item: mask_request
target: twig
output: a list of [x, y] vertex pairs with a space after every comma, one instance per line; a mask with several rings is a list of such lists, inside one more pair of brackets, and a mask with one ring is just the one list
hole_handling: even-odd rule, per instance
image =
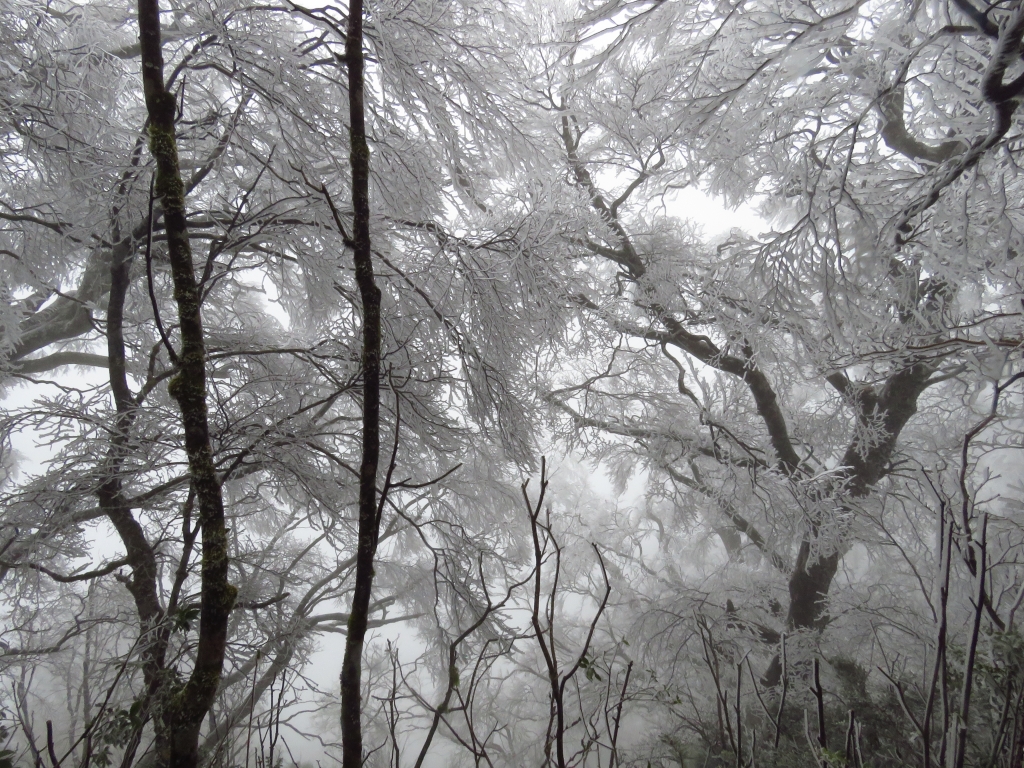
[[775, 732], [774, 747], [777, 751], [780, 742], [783, 710], [784, 710], [788, 688], [788, 676], [786, 646], [786, 634], [782, 632], [781, 640], [782, 689], [779, 707], [775, 720], [775, 724], [776, 728]]
[[51, 720], [46, 720], [46, 734], [47, 752], [51, 760], [52, 768], [60, 768], [60, 762], [56, 756], [53, 737], [53, 725]]
[[611, 735], [611, 753], [608, 768], [614, 768], [618, 756], [617, 747], [617, 743], [621, 719], [622, 708], [624, 703], [632, 668], [634, 662], [630, 661], [627, 666], [619, 702], [617, 704], [613, 731]]
[[827, 749], [827, 738], [825, 722], [825, 712], [823, 698], [823, 691], [820, 682], [820, 665], [819, 661], [816, 657], [813, 662], [813, 680], [814, 684], [812, 691], [815, 697], [817, 706], [818, 730], [818, 743], [821, 750], [823, 751]]

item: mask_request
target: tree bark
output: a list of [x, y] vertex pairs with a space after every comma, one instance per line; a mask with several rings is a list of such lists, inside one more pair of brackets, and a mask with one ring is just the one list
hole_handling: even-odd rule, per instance
[[[882, 431], [882, 435], [873, 435], [874, 442], [868, 447], [855, 440], [848, 446], [841, 464], [848, 469], [840, 478], [841, 486], [832, 492], [842, 498], [864, 498], [885, 474], [903, 428], [916, 411], [918, 398], [926, 387], [933, 368], [918, 361], [889, 376], [879, 391], [871, 390], [860, 393], [855, 402], [858, 420], [866, 428], [869, 421], [881, 422], [873, 429]], [[806, 537], [801, 543], [794, 568], [789, 581], [790, 603], [787, 620], [790, 630], [820, 628], [825, 615], [827, 596], [843, 553], [839, 548], [810, 562], [811, 541]]]
[[[880, 390], [868, 389], [855, 394], [853, 398], [858, 420], [865, 428], [870, 420], [880, 421], [881, 435], [875, 435], [875, 443], [865, 447], [857, 440], [852, 441], [845, 453], [842, 462], [847, 471], [837, 480], [842, 485], [830, 491], [841, 505], [843, 497], [854, 499], [866, 497], [885, 474], [903, 428], [916, 411], [918, 398], [927, 386], [933, 367], [925, 363], [916, 362], [890, 375]], [[786, 626], [791, 630], [821, 630], [827, 619], [827, 598], [844, 551], [840, 546], [811, 561], [811, 537], [805, 537], [801, 542], [794, 567], [788, 583], [790, 599]], [[763, 682], [770, 687], [781, 683], [782, 669], [780, 658], [776, 654], [764, 675]], [[854, 394], [845, 378], [839, 388], [847, 394]]]
[[369, 189], [369, 149], [366, 136], [364, 99], [363, 0], [350, 0], [345, 52], [349, 90], [351, 189], [354, 214], [352, 246], [354, 253], [355, 275], [360, 294], [363, 314], [362, 365], [363, 389], [362, 437], [358, 508], [359, 522], [355, 582], [340, 681], [341, 695], [341, 723], [343, 746], [343, 768], [359, 768], [362, 764], [361, 701], [361, 659], [368, 619], [380, 517], [376, 485], [379, 456], [380, 403], [381, 293], [375, 282], [371, 255]]
[[194, 668], [187, 682], [166, 699], [160, 713], [170, 738], [164, 754], [158, 755], [158, 763], [173, 768], [196, 768], [200, 727], [216, 696], [224, 661], [229, 617], [237, 592], [228, 579], [228, 544], [221, 485], [213, 463], [206, 398], [206, 353], [200, 307], [200, 292], [195, 275], [185, 213], [185, 190], [180, 171], [175, 133], [176, 98], [164, 85], [158, 0], [138, 0], [143, 86], [149, 117], [150, 151], [156, 162], [155, 192], [162, 205], [169, 256], [180, 325], [181, 350], [177, 357], [177, 372], [167, 388], [180, 407], [190, 474], [199, 513], [202, 543], [200, 627]]
[[[144, 529], [134, 517], [128, 500], [123, 493], [122, 475], [127, 454], [131, 428], [136, 412], [136, 404], [127, 383], [125, 349], [123, 334], [123, 309], [130, 281], [131, 251], [126, 256], [113, 258], [110, 267], [111, 278], [107, 312], [107, 341], [109, 380], [115, 405], [115, 423], [97, 495], [101, 507], [122, 540], [133, 575], [127, 584], [139, 615], [140, 651], [145, 690], [142, 696], [144, 718], [148, 713], [152, 702], [159, 694], [162, 682], [169, 631], [159, 596], [158, 583], [159, 575], [156, 553], [146, 537]], [[166, 744], [166, 731], [160, 722], [155, 722], [156, 745]]]

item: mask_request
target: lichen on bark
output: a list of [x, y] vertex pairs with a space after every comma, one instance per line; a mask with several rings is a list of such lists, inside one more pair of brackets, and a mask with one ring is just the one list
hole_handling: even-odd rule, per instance
[[180, 330], [181, 348], [176, 360], [178, 371], [169, 384], [169, 393], [179, 405], [191, 483], [196, 498], [202, 539], [200, 623], [194, 668], [186, 683], [166, 692], [165, 705], [160, 715], [171, 738], [158, 760], [171, 768], [195, 768], [198, 761], [198, 740], [201, 725], [214, 700], [222, 672], [227, 641], [228, 621], [237, 592], [229, 582], [229, 553], [222, 492], [213, 459], [206, 398], [206, 356], [199, 289], [194, 270], [185, 213], [185, 189], [180, 173], [175, 130], [176, 97], [164, 85], [158, 0], [138, 0], [144, 93], [149, 117], [149, 147], [156, 164], [155, 192], [161, 202]]

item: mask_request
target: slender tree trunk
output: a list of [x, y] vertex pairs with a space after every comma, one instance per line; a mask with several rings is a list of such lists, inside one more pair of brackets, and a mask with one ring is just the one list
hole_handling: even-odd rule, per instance
[[[146, 690], [142, 697], [144, 713], [148, 713], [150, 703], [158, 693], [162, 680], [169, 632], [158, 592], [158, 566], [155, 553], [124, 495], [121, 477], [127, 453], [131, 427], [136, 411], [136, 403], [131, 394], [127, 380], [125, 350], [123, 335], [123, 311], [130, 280], [131, 258], [114, 255], [111, 264], [111, 281], [107, 312], [107, 339], [109, 379], [116, 412], [111, 444], [103, 470], [103, 479], [97, 491], [99, 503], [122, 540], [133, 575], [127, 585], [139, 614], [140, 652]], [[163, 745], [166, 740], [166, 732], [161, 723], [155, 723], [157, 745]]]
[[160, 714], [170, 736], [166, 753], [158, 755], [158, 762], [171, 768], [196, 768], [200, 727], [216, 696], [226, 650], [228, 621], [237, 592], [228, 580], [228, 542], [221, 488], [213, 460], [210, 441], [206, 397], [206, 354], [200, 307], [200, 293], [195, 276], [185, 213], [185, 194], [179, 166], [175, 134], [176, 97], [164, 85], [158, 0], [138, 0], [143, 85], [149, 117], [150, 151], [156, 162], [156, 195], [161, 201], [180, 327], [181, 348], [176, 360], [178, 371], [169, 384], [169, 392], [180, 406], [190, 474], [199, 512], [202, 543], [200, 627], [194, 668], [187, 682], [165, 702]]
[[349, 85], [351, 190], [354, 214], [353, 241], [355, 272], [363, 309], [362, 373], [363, 377], [362, 450], [358, 504], [359, 522], [355, 583], [341, 675], [341, 722], [343, 745], [343, 768], [360, 768], [362, 761], [361, 705], [361, 658], [367, 626], [379, 525], [379, 510], [376, 485], [379, 454], [380, 402], [380, 355], [381, 339], [380, 306], [381, 293], [374, 280], [369, 223], [369, 150], [366, 137], [364, 99], [363, 0], [350, 0], [345, 54]]

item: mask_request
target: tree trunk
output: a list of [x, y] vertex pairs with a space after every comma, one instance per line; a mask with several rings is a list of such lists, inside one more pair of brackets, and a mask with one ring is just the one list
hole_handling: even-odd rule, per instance
[[[139, 652], [141, 656], [145, 690], [142, 696], [144, 717], [148, 713], [151, 702], [158, 695], [162, 680], [169, 632], [158, 592], [158, 566], [155, 552], [139, 522], [135, 519], [123, 491], [121, 478], [128, 448], [131, 427], [136, 411], [136, 403], [128, 387], [123, 332], [123, 309], [129, 285], [131, 260], [130, 251], [128, 256], [114, 256], [110, 265], [111, 279], [107, 313], [107, 338], [109, 381], [115, 405], [115, 423], [97, 495], [100, 505], [117, 532], [125, 548], [126, 558], [132, 570], [132, 576], [127, 585], [139, 616]], [[166, 731], [158, 721], [155, 725], [156, 743], [161, 746], [166, 740]]]
[[[934, 369], [928, 364], [917, 362], [889, 376], [880, 391], [871, 390], [863, 392], [856, 398], [857, 416], [863, 428], [869, 429], [869, 423], [881, 421], [874, 429], [881, 430], [870, 446], [864, 446], [856, 439], [847, 449], [841, 463], [848, 471], [841, 479], [842, 486], [834, 492], [853, 499], [865, 497], [887, 472], [898, 438], [907, 422], [916, 411], [918, 398], [927, 385], [927, 381]], [[789, 583], [790, 603], [787, 623], [790, 629], [820, 628], [825, 615], [827, 596], [843, 552], [839, 548], [810, 562], [810, 539], [805, 539], [801, 544]]]
[[367, 625], [380, 518], [376, 484], [379, 455], [380, 401], [380, 358], [381, 336], [380, 309], [381, 293], [374, 280], [370, 238], [369, 173], [369, 150], [366, 137], [364, 100], [363, 13], [362, 0], [350, 0], [345, 54], [349, 88], [351, 189], [354, 214], [352, 246], [354, 252], [355, 274], [361, 298], [363, 314], [363, 342], [361, 359], [363, 382], [362, 440], [358, 505], [359, 523], [355, 583], [340, 681], [341, 695], [341, 724], [343, 744], [343, 768], [359, 768], [362, 764], [361, 703], [361, 659]]
[[[899, 436], [907, 422], [916, 411], [918, 398], [927, 386], [934, 367], [918, 361], [890, 375], [880, 390], [871, 389], [860, 392], [855, 399], [858, 420], [865, 429], [871, 421], [881, 421], [875, 428], [883, 431], [870, 446], [863, 446], [855, 439], [846, 451], [841, 464], [848, 469], [841, 479], [842, 486], [828, 493], [843, 497], [854, 499], [865, 497], [887, 472]], [[794, 568], [789, 580], [790, 601], [786, 624], [790, 630], [821, 630], [827, 621], [827, 597], [844, 551], [840, 545], [829, 553], [811, 561], [811, 540], [808, 536], [801, 542]], [[763, 678], [765, 685], [775, 686], [781, 681], [781, 662], [776, 655]]]
[[167, 388], [181, 409], [186, 454], [199, 513], [202, 543], [200, 628], [194, 669], [187, 682], [167, 699], [160, 714], [169, 733], [169, 746], [157, 761], [173, 768], [195, 768], [198, 760], [198, 741], [201, 724], [216, 696], [225, 657], [228, 621], [237, 592], [228, 580], [228, 544], [221, 487], [211, 453], [206, 396], [206, 354], [200, 307], [200, 293], [195, 276], [185, 213], [185, 194], [179, 166], [175, 132], [176, 97], [164, 85], [158, 0], [138, 0], [144, 94], [149, 116], [150, 151], [156, 162], [155, 194], [161, 200], [180, 328], [181, 348], [177, 358], [177, 372]]

